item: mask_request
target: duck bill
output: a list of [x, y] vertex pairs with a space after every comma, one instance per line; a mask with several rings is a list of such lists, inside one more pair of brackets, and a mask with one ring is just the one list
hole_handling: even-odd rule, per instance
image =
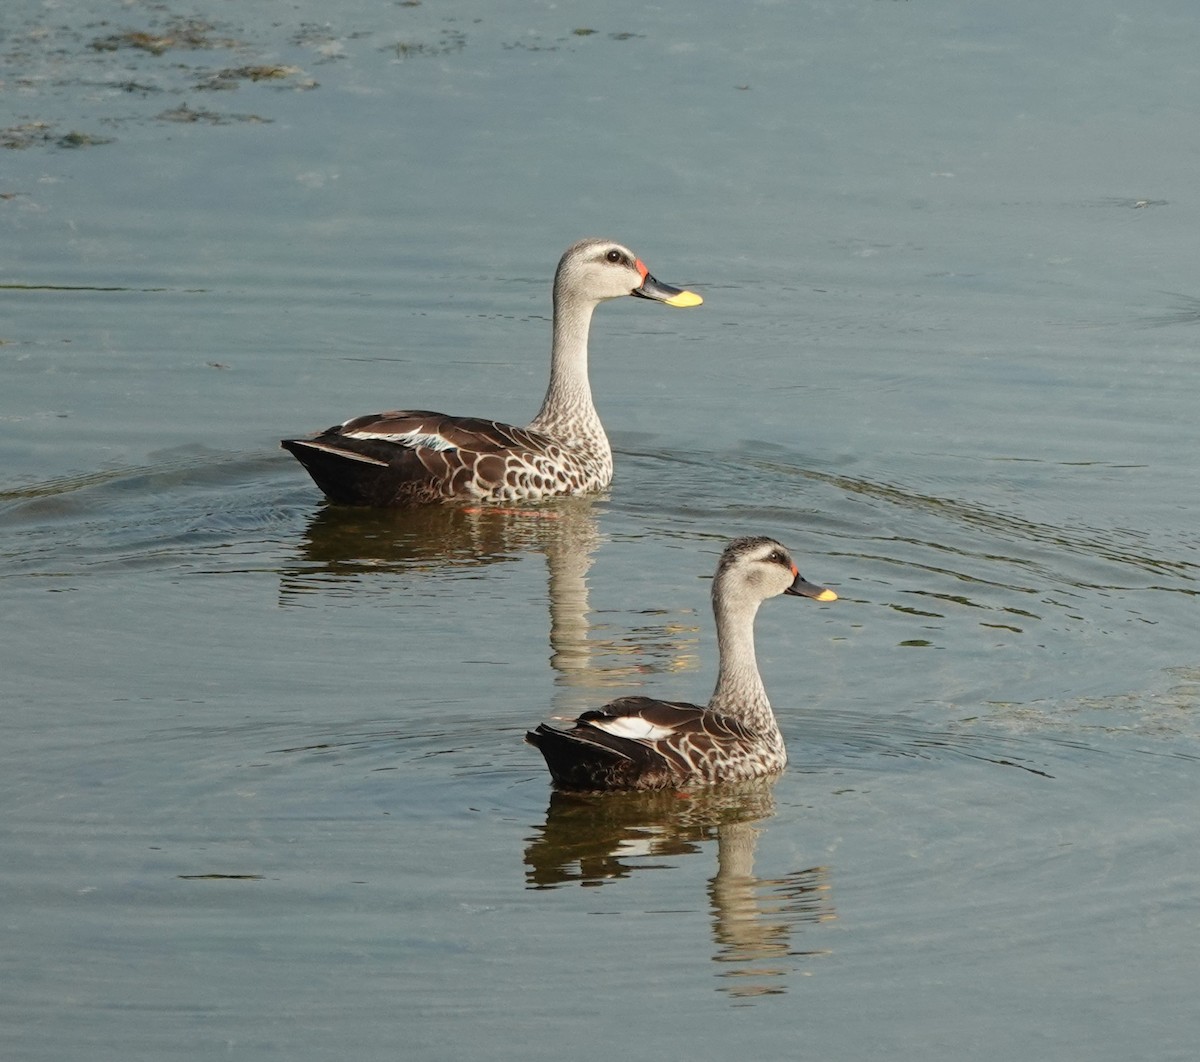
[[639, 259], [636, 264], [643, 277], [643, 283], [630, 293], [635, 296], [661, 302], [674, 307], [691, 307], [701, 305], [703, 301], [702, 297], [693, 292], [668, 285], [658, 281], [650, 274], [644, 264]]
[[785, 595], [804, 596], [822, 602], [831, 602], [837, 600], [837, 594], [832, 590], [809, 582], [797, 573], [792, 584], [784, 591]]

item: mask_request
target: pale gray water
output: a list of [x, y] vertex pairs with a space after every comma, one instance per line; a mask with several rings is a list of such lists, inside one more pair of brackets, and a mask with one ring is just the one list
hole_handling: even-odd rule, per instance
[[[0, 18], [0, 368], [2, 680], [0, 1028], [6, 1059], [415, 1058], [1191, 1059], [1197, 1037], [1200, 702], [1197, 361], [1196, 16], [1190, 4], [711, 4], [229, 5], [10, 0]], [[331, 511], [277, 439], [396, 404], [526, 420], [545, 387], [550, 275], [564, 246], [590, 233], [630, 243], [660, 279], [702, 291], [707, 304], [685, 312], [628, 300], [600, 308], [592, 335], [593, 389], [617, 450], [617, 480], [606, 497], [548, 505], [537, 515]], [[793, 758], [779, 783], [708, 798], [553, 799], [525, 728], [627, 691], [703, 700], [715, 668], [707, 583], [724, 540], [741, 533], [774, 534], [840, 602], [770, 601], [759, 618], [759, 658]]]

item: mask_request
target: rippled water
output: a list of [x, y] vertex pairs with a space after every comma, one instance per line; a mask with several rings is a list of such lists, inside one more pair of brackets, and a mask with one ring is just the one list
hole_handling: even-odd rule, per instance
[[[339, 5], [339, 10], [21, 3], [6, 7], [0, 162], [0, 579], [9, 618], [0, 648], [5, 911], [0, 1017], [11, 1058], [340, 1057], [600, 1057], [1190, 1058], [1195, 1048], [1198, 708], [1195, 217], [1191, 7], [898, 4], [656, 8], [633, 5]], [[545, 382], [550, 276], [561, 249], [588, 232], [628, 241], [661, 279], [703, 292], [706, 305], [685, 313], [626, 299], [599, 309], [592, 334], [593, 389], [618, 455], [611, 491], [520, 511], [357, 512], [328, 507], [277, 440], [363, 411], [409, 404], [522, 420], [536, 409]], [[746, 532], [778, 536], [839, 602], [768, 601], [759, 617], [759, 660], [790, 748], [790, 770], [776, 782], [706, 793], [594, 798], [554, 794], [525, 729], [627, 692], [704, 700], [716, 666], [707, 583], [725, 540]]]

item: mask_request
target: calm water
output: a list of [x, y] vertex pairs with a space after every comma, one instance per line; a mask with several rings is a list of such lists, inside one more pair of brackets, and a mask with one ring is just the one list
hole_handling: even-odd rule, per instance
[[[497, 4], [195, 4], [10, 0], [0, 18], [0, 369], [2, 677], [0, 1033], [8, 1059], [419, 1058], [1191, 1059], [1197, 1038], [1200, 719], [1197, 146], [1194, 5], [893, 3]], [[609, 494], [531, 512], [352, 513], [327, 508], [277, 438], [398, 404], [527, 420], [545, 388], [550, 276], [563, 247], [589, 233], [631, 243], [660, 279], [701, 290], [706, 306], [686, 313], [627, 299], [599, 310], [592, 335], [593, 388], [618, 454]], [[840, 602], [770, 601], [759, 618], [759, 658], [793, 757], [778, 783], [706, 794], [596, 799], [554, 795], [525, 728], [627, 691], [704, 700], [715, 672], [707, 582], [724, 541], [743, 532], [778, 536]]]

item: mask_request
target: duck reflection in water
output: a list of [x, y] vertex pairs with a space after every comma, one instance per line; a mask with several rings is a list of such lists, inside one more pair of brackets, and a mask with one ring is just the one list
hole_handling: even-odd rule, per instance
[[361, 592], [363, 582], [382, 575], [411, 574], [447, 574], [512, 562], [529, 552], [552, 551], [585, 573], [599, 538], [592, 498], [567, 498], [516, 509], [493, 506], [441, 506], [402, 510], [323, 506], [312, 515], [293, 561], [280, 569], [284, 595], [321, 594], [339, 587]]
[[513, 508], [494, 506], [428, 506], [411, 509], [379, 509], [325, 506], [315, 512], [292, 560], [280, 568], [280, 604], [302, 606], [319, 597], [360, 599], [374, 594], [396, 595], [400, 576], [406, 589], [436, 595], [443, 580], [511, 563], [539, 553], [546, 558], [550, 661], [558, 690], [556, 712], [579, 712], [592, 703], [596, 689], [620, 685], [632, 675], [694, 667], [697, 626], [691, 613], [631, 630], [625, 625], [613, 636], [591, 615], [587, 577], [602, 539], [596, 512], [602, 497], [569, 497]]
[[[814, 866], [769, 879], [754, 875], [755, 853], [763, 822], [775, 814], [774, 777], [679, 792], [581, 793], [553, 790], [544, 825], [536, 827], [525, 848], [526, 888], [541, 890], [568, 886], [598, 887], [625, 879], [636, 871], [673, 869], [682, 857], [701, 854], [716, 840], [717, 869], [708, 884], [715, 962], [720, 964], [719, 989], [740, 1000], [786, 992], [786, 977], [802, 958], [827, 954], [822, 948], [796, 949], [791, 939], [801, 926], [831, 921], [836, 917], [830, 897], [827, 867]], [[672, 891], [672, 906], [677, 910], [679, 893]]]

